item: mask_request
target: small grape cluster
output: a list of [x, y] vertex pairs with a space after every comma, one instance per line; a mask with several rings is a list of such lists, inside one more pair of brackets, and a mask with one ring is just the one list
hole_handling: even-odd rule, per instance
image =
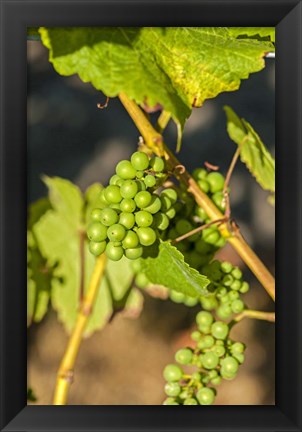
[[215, 260], [202, 268], [201, 272], [209, 278], [211, 282], [207, 288], [211, 294], [206, 296], [201, 296], [200, 301], [203, 309], [210, 311], [215, 309], [217, 316], [221, 319], [228, 319], [231, 315], [240, 313], [244, 310], [245, 306], [244, 302], [240, 297], [241, 294], [246, 294], [249, 290], [249, 284], [245, 281], [242, 280], [242, 273], [239, 268], [226, 261], [222, 262]]
[[91, 222], [87, 230], [87, 234], [90, 241], [89, 246], [90, 252], [96, 256], [101, 255], [104, 251], [109, 259], [116, 261], [120, 260], [124, 255], [128, 258], [134, 260], [142, 256], [144, 247], [153, 245], [161, 232], [167, 229], [176, 212], [174, 205], [177, 200], [177, 192], [171, 188], [164, 189], [158, 194], [157, 190], [166, 177], [164, 159], [156, 156], [149, 158], [146, 153], [139, 151], [133, 153], [130, 160], [121, 160], [116, 167], [116, 174], [111, 177], [109, 184], [101, 193], [101, 199], [104, 204], [104, 208], [93, 208], [91, 215]]
[[[166, 381], [165, 390], [167, 397], [163, 403], [165, 405], [210, 405], [214, 403], [216, 393], [216, 389], [208, 385], [218, 386], [223, 379], [228, 380], [234, 379], [238, 371], [239, 367], [244, 361], [244, 355], [245, 347], [243, 343], [232, 341], [229, 337], [229, 326], [225, 322], [219, 321], [215, 321], [211, 313], [206, 311], [200, 311], [196, 317], [197, 329], [191, 334], [191, 338], [197, 343], [195, 349], [189, 348], [183, 348], [177, 351], [175, 355], [175, 359], [178, 364], [170, 364], [165, 367], [163, 374]], [[185, 373], [182, 366], [193, 368], [193, 372]]]

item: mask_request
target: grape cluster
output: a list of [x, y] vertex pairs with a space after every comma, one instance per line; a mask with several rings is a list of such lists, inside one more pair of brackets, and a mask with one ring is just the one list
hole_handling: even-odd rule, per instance
[[[178, 364], [170, 364], [165, 367], [163, 375], [167, 382], [165, 386], [165, 392], [168, 397], [164, 401], [163, 405], [210, 405], [214, 403], [217, 390], [209, 385], [216, 386], [220, 384], [222, 379], [231, 380], [236, 377], [240, 364], [244, 363], [244, 355], [245, 347], [243, 343], [232, 341], [229, 337], [229, 326], [225, 322], [219, 321], [215, 321], [211, 313], [206, 311], [200, 311], [196, 317], [197, 328], [191, 335], [192, 340], [196, 342], [196, 347], [193, 349], [188, 347], [178, 350], [175, 355], [175, 359]], [[184, 372], [183, 367], [195, 368], [188, 373]]]
[[159, 194], [157, 190], [166, 177], [164, 159], [155, 156], [150, 159], [146, 153], [138, 151], [133, 153], [130, 160], [121, 160], [116, 167], [116, 174], [111, 177], [109, 184], [101, 193], [101, 200], [104, 204], [104, 208], [94, 208], [91, 214], [91, 222], [87, 230], [87, 234], [90, 241], [89, 246], [90, 252], [96, 256], [101, 255], [104, 251], [110, 260], [119, 261], [124, 254], [127, 258], [134, 260], [142, 256], [144, 247], [153, 245], [161, 232], [167, 229], [176, 212], [174, 205], [177, 200], [177, 192], [171, 188], [163, 189]]

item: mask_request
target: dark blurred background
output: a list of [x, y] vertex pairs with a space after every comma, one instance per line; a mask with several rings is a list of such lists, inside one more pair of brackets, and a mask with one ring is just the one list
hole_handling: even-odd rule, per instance
[[[106, 97], [91, 86], [82, 82], [77, 76], [63, 77], [57, 74], [48, 60], [48, 52], [39, 41], [28, 41], [28, 199], [29, 203], [46, 194], [46, 189], [41, 180], [41, 175], [58, 176], [70, 179], [83, 190], [92, 183], [98, 181], [105, 184], [114, 171], [115, 164], [121, 159], [126, 158], [136, 149], [139, 133], [117, 98], [110, 99], [108, 108], [101, 110], [97, 108], [97, 103], [105, 103]], [[145, 295], [144, 311], [138, 320], [133, 320], [118, 316], [104, 329], [83, 342], [75, 370], [75, 381], [71, 388], [69, 404], [108, 404], [112, 405], [161, 404], [164, 397], [162, 371], [165, 365], [172, 361], [175, 350], [187, 343], [194, 321], [196, 310]], [[182, 149], [179, 155], [181, 161], [190, 171], [206, 161], [219, 166], [222, 172], [226, 173], [237, 146], [228, 139], [223, 105], [230, 105], [238, 115], [250, 122], [270, 150], [274, 154], [275, 133], [274, 122], [274, 90], [275, 66], [274, 59], [267, 59], [265, 69], [243, 81], [239, 91], [220, 94], [217, 98], [207, 101], [202, 108], [194, 109], [185, 127]], [[232, 330], [232, 337], [247, 344], [246, 360], [237, 378], [220, 386], [216, 403], [230, 405], [274, 404], [275, 386], [275, 327], [270, 323], [245, 319]], [[264, 193], [240, 161], [231, 180], [231, 196], [232, 212], [244, 236], [270, 269], [274, 273], [274, 247], [275, 217], [274, 208], [266, 202], [268, 194]], [[38, 325], [33, 325], [28, 332], [28, 382], [38, 397], [37, 404], [51, 404], [57, 370], [68, 339], [63, 327], [56, 320], [56, 315], [52, 312]], [[251, 284], [251, 291], [245, 298], [250, 308], [262, 310], [273, 310], [273, 304], [264, 290], [246, 268], [238, 256], [230, 247], [226, 246], [220, 253], [221, 258], [229, 260], [244, 269], [246, 278]], [[176, 127], [170, 123], [165, 134], [167, 142], [174, 150], [176, 139]]]

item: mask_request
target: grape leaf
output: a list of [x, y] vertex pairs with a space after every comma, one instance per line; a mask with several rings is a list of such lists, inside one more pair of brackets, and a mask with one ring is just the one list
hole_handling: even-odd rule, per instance
[[275, 51], [272, 43], [255, 39], [238, 38], [226, 27], [110, 27], [85, 27], [47, 28], [43, 27], [39, 29], [43, 43], [49, 50], [49, 59], [57, 72], [65, 76], [78, 74], [83, 81], [92, 83], [96, 89], [103, 91], [108, 97], [114, 97], [123, 91], [131, 99], [142, 105], [147, 104], [150, 108], [159, 104], [167, 111], [171, 113], [179, 131], [178, 150], [180, 142], [180, 135], [193, 106], [200, 107], [206, 99], [212, 98], [223, 92], [239, 89], [241, 79], [247, 79], [250, 73], [260, 71], [264, 66], [263, 56], [269, 51]]
[[141, 272], [145, 274], [151, 283], [165, 286], [171, 289], [182, 293], [189, 296], [194, 297], [207, 294], [206, 288], [210, 281], [208, 280], [206, 276], [202, 275], [196, 270], [192, 268], [185, 262], [182, 254], [173, 246], [168, 242], [163, 242], [161, 241], [159, 245], [159, 253], [154, 257], [148, 257], [141, 260]]
[[[57, 311], [59, 319], [64, 325], [67, 331], [71, 331], [75, 323], [80, 302], [81, 261], [83, 257], [84, 276], [84, 293], [88, 288], [95, 263], [95, 259], [89, 251], [85, 231], [89, 214], [88, 208], [91, 208], [98, 199], [102, 186], [94, 185], [89, 188], [84, 199], [77, 187], [65, 179], [46, 177], [45, 181], [49, 189], [49, 195], [52, 208], [45, 213], [33, 227], [34, 232], [43, 255], [47, 258], [47, 264], [51, 266], [57, 264], [54, 270], [54, 276], [51, 281], [51, 300], [53, 308]], [[85, 336], [92, 334], [95, 330], [103, 328], [114, 312], [115, 302], [121, 300], [127, 291], [128, 293], [123, 304], [123, 308], [138, 312], [143, 304], [137, 293], [131, 291], [131, 274], [126, 262], [122, 260], [113, 264], [109, 261], [106, 267], [106, 274], [112, 282], [110, 288], [106, 277], [102, 280], [95, 304], [85, 330]], [[114, 274], [125, 275], [116, 282]]]
[[263, 143], [258, 135], [249, 123], [245, 119], [240, 119], [230, 107], [226, 106], [224, 108], [227, 118], [227, 130], [230, 137], [238, 146], [241, 146], [240, 155], [241, 160], [245, 163], [249, 170], [263, 189], [275, 192], [275, 161]]
[[275, 42], [275, 27], [230, 27], [229, 29], [230, 33], [236, 37], [244, 36], [254, 38], [254, 37], [259, 38], [265, 38], [269, 37], [272, 42]]

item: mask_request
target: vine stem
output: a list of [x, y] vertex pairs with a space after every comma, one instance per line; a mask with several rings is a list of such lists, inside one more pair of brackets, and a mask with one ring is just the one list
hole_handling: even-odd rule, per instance
[[71, 335], [57, 374], [57, 378], [55, 392], [53, 401], [53, 405], [66, 405], [70, 386], [73, 382], [74, 366], [88, 319], [92, 312], [106, 264], [106, 256], [103, 254], [97, 258], [97, 259], [87, 292], [80, 306], [77, 317], [74, 329]]
[[[119, 96], [122, 103], [134, 122], [144, 139], [145, 143], [153, 152], [159, 156], [164, 156], [171, 171], [174, 171], [179, 180], [186, 185], [188, 191], [192, 193], [197, 204], [204, 209], [211, 220], [223, 219], [224, 215], [221, 212], [205, 193], [200, 189], [194, 180], [185, 169], [178, 170], [174, 167], [182, 166], [175, 156], [165, 145], [162, 137], [160, 133], [156, 131], [137, 104], [122, 92]], [[257, 278], [272, 299], [275, 300], [275, 280], [267, 268], [242, 237], [238, 230], [235, 233], [230, 231], [227, 223], [222, 223], [218, 228], [221, 233], [234, 248]]]
[[245, 310], [237, 316], [234, 320], [236, 323], [240, 321], [245, 318], [251, 318], [255, 319], [268, 321], [271, 322], [275, 322], [275, 313], [273, 312], [266, 312], [254, 310], [246, 309], [248, 310]]

